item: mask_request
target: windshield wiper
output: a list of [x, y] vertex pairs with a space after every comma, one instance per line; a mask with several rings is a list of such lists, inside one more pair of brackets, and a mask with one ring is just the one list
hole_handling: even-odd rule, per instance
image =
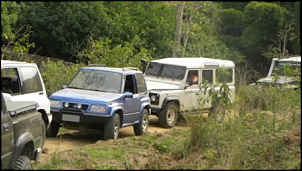
[[73, 86], [67, 88], [79, 89], [83, 89], [78, 87], [71, 87]]
[[104, 90], [96, 89], [86, 89], [89, 90], [93, 91], [106, 92]]

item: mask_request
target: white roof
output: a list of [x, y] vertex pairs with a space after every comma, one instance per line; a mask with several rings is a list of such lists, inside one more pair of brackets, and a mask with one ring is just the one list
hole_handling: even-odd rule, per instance
[[211, 58], [195, 57], [183, 57], [181, 58], [171, 57], [169, 58], [164, 58], [151, 61], [152, 62], [157, 62], [163, 64], [168, 64], [172, 65], [185, 66], [188, 68], [203, 68], [208, 66], [219, 65], [220, 68], [221, 66], [228, 67], [233, 67], [235, 66], [234, 62], [229, 60], [215, 59]]
[[14, 65], [12, 66], [21, 65], [19, 64], [24, 65], [32, 65], [30, 66], [35, 65], [37, 65], [35, 63], [31, 63], [18, 61], [5, 60], [1, 60], [1, 66], [8, 65]]
[[278, 60], [280, 61], [297, 61], [301, 62], [301, 56], [296, 56], [287, 58], [283, 59]]

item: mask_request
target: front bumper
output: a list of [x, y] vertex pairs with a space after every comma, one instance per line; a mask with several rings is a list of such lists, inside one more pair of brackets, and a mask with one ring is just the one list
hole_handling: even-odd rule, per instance
[[97, 125], [99, 126], [107, 123], [111, 117], [110, 115], [94, 114], [87, 114], [80, 110], [61, 110], [57, 111], [51, 111], [53, 118], [54, 121], [60, 123], [67, 122], [71, 122], [76, 123], [80, 125], [88, 125], [86, 126], [93, 125]]

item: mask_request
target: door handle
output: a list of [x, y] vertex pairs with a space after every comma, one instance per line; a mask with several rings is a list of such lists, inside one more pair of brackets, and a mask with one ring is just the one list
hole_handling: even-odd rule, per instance
[[8, 123], [4, 123], [3, 125], [4, 131], [5, 132], [9, 131], [9, 124]]

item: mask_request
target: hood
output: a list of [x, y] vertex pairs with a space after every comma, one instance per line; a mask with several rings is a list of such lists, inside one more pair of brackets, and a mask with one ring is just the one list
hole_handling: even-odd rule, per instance
[[121, 97], [121, 94], [119, 94], [104, 92], [93, 91], [76, 89], [66, 88], [53, 93], [49, 98], [51, 100], [65, 100], [77, 102], [79, 101], [82, 103], [101, 102], [108, 102], [116, 100], [120, 97]]
[[147, 89], [148, 90], [170, 90], [181, 89], [179, 84], [163, 83], [164, 82], [150, 81], [146, 81]]
[[[295, 81], [297, 80], [293, 77], [281, 76], [279, 76], [279, 78], [276, 83], [279, 84], [283, 84], [290, 83]], [[269, 76], [269, 77], [262, 78], [257, 81], [259, 83], [274, 83], [274, 78], [273, 76]]]

